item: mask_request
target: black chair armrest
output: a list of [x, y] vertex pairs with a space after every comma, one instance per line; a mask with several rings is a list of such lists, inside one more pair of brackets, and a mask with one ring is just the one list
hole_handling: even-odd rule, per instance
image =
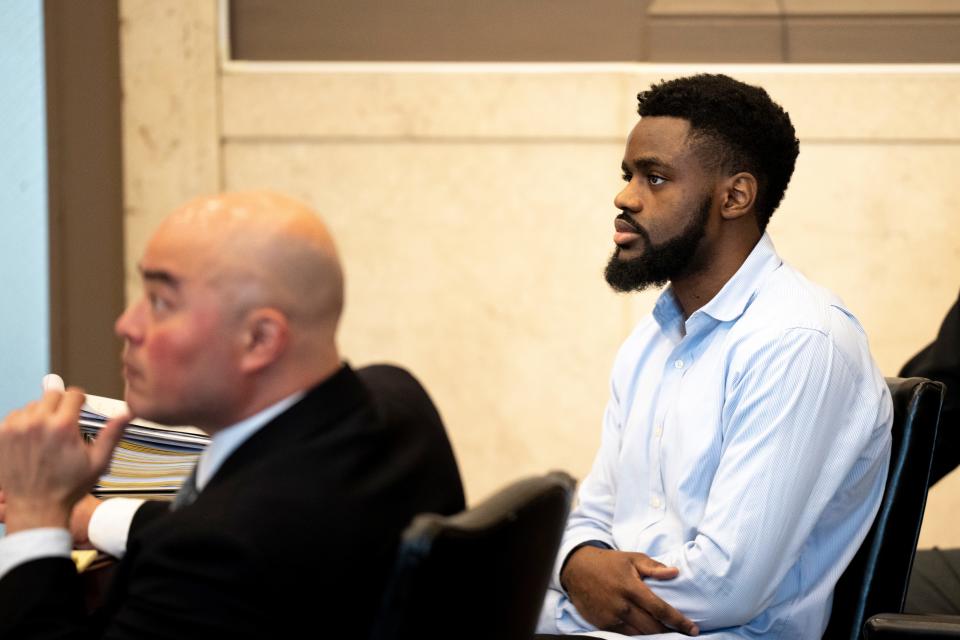
[[867, 640], [892, 640], [896, 639], [911, 640], [919, 640], [953, 638], [960, 638], [960, 616], [946, 615], [932, 615], [894, 614], [877, 614], [868, 620], [864, 629], [864, 634]]

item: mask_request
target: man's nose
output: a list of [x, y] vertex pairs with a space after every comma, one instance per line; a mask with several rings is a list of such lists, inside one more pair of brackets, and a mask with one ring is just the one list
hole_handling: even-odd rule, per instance
[[116, 335], [128, 341], [136, 341], [142, 333], [141, 327], [142, 325], [142, 300], [138, 300], [130, 304], [118, 318], [115, 323], [114, 328]]
[[616, 195], [614, 199], [614, 204], [617, 209], [624, 211], [639, 212], [643, 207], [642, 202], [638, 191], [632, 181], [624, 186]]

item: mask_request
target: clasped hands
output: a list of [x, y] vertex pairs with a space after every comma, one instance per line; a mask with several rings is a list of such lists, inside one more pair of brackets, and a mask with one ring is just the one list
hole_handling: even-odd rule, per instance
[[666, 566], [641, 553], [626, 552], [583, 546], [573, 552], [563, 568], [560, 579], [570, 599], [581, 615], [598, 629], [629, 635], [643, 635], [667, 632], [673, 630], [694, 636], [700, 632], [697, 625], [651, 591], [643, 579], [669, 580], [678, 576], [678, 568]]
[[75, 540], [84, 541], [90, 515], [99, 501], [87, 494], [108, 466], [114, 449], [121, 437], [130, 415], [122, 415], [109, 420], [92, 443], [85, 442], [79, 430], [78, 422], [85, 395], [80, 389], [72, 388], [65, 391], [47, 390], [40, 399], [8, 414], [0, 426], [0, 521], [5, 522], [8, 534], [37, 527], [58, 527], [69, 528]]

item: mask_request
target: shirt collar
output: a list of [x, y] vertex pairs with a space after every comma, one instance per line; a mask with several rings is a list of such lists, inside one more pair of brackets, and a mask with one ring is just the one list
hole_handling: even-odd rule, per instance
[[[782, 260], [777, 253], [769, 235], [765, 232], [741, 266], [714, 297], [692, 315], [703, 314], [721, 322], [733, 321], [743, 313], [767, 276], [782, 264]], [[676, 334], [681, 335], [679, 326], [683, 321], [682, 310], [675, 296], [672, 285], [661, 293], [654, 307], [653, 316], [663, 332], [668, 335]]]
[[197, 465], [196, 482], [198, 490], [202, 489], [210, 480], [223, 463], [235, 450], [255, 433], [275, 418], [297, 402], [305, 395], [305, 391], [298, 391], [261, 411], [241, 421], [214, 434], [209, 445], [201, 454]]

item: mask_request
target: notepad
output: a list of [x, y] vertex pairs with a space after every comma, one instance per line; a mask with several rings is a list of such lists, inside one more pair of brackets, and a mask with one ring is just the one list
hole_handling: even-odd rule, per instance
[[[200, 454], [209, 443], [210, 437], [196, 427], [188, 426], [166, 426], [135, 418], [125, 429], [123, 437], [115, 450], [108, 470], [98, 481], [92, 493], [100, 497], [119, 495], [132, 496], [161, 497], [174, 495], [195, 465]], [[79, 422], [81, 431], [88, 438], [95, 438], [109, 418], [127, 413], [127, 407], [124, 401], [88, 394], [82, 408]]]

